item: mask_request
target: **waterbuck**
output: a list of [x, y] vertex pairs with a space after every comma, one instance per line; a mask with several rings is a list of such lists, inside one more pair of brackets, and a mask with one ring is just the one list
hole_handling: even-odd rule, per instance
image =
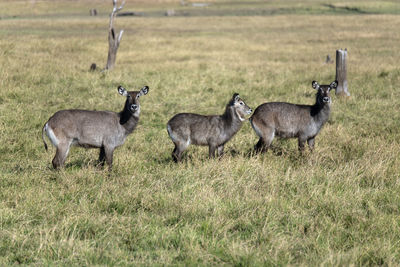
[[126, 138], [136, 127], [139, 120], [140, 108], [139, 97], [148, 93], [149, 89], [147, 85], [139, 91], [128, 91], [119, 85], [118, 90], [119, 94], [126, 97], [125, 105], [122, 111], [118, 113], [109, 111], [95, 111], [74, 109], [57, 111], [45, 124], [42, 131], [42, 137], [46, 151], [48, 148], [44, 136], [45, 133], [56, 148], [56, 153], [52, 162], [53, 168], [63, 167], [71, 145], [87, 148], [100, 148], [99, 161], [102, 167], [106, 161], [111, 171], [112, 167], [113, 153], [116, 148], [124, 143]]
[[313, 105], [300, 105], [282, 102], [275, 102], [265, 103], [257, 107], [250, 119], [251, 124], [256, 133], [259, 137], [259, 140], [255, 147], [256, 152], [263, 152], [267, 151], [275, 136], [283, 138], [298, 138], [298, 147], [301, 152], [304, 150], [306, 140], [311, 151], [313, 150], [316, 136], [329, 117], [331, 100], [330, 95], [330, 90], [336, 88], [338, 84], [337, 80], [328, 85], [319, 85], [316, 81], [312, 81], [312, 87], [317, 90], [316, 97], [316, 103]]
[[179, 162], [185, 149], [191, 144], [205, 146], [209, 146], [209, 157], [211, 158], [215, 157], [215, 150], [218, 149], [218, 156], [222, 156], [225, 143], [229, 141], [239, 130], [241, 127], [246, 115], [251, 114], [252, 110], [251, 108], [247, 106], [237, 93], [235, 93], [227, 105], [223, 115], [215, 115], [207, 116], [190, 113], [179, 113], [169, 120], [167, 127], [168, 133], [170, 137], [175, 145], [172, 155], [175, 162]]

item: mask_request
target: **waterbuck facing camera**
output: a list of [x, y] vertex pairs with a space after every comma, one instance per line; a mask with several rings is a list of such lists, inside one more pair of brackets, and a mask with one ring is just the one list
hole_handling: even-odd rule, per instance
[[255, 147], [256, 152], [267, 151], [275, 136], [283, 138], [298, 138], [298, 146], [300, 151], [304, 150], [306, 140], [311, 151], [313, 150], [316, 136], [329, 118], [331, 101], [330, 94], [331, 89], [335, 89], [338, 85], [337, 80], [328, 85], [319, 85], [316, 81], [312, 81], [312, 87], [317, 90], [315, 105], [300, 105], [282, 102], [275, 102], [265, 103], [257, 107], [250, 120], [252, 126], [254, 130], [259, 137], [259, 140]]
[[245, 104], [238, 94], [234, 94], [232, 98], [227, 105], [224, 114], [220, 115], [213, 115], [207, 116], [190, 113], [180, 113], [171, 118], [167, 125], [168, 133], [175, 146], [172, 155], [173, 159], [177, 162], [181, 161], [182, 154], [190, 144], [206, 146], [209, 146], [209, 158], [215, 157], [216, 148], [220, 157], [223, 153], [224, 145], [239, 131], [246, 116], [252, 113], [252, 109]]
[[110, 171], [112, 167], [113, 153], [116, 148], [124, 143], [126, 138], [136, 127], [139, 120], [140, 108], [139, 97], [147, 94], [149, 90], [148, 86], [143, 87], [140, 91], [128, 91], [119, 85], [118, 90], [119, 94], [126, 97], [125, 105], [122, 111], [118, 113], [109, 111], [95, 111], [74, 109], [57, 111], [45, 124], [42, 131], [42, 137], [46, 151], [47, 147], [44, 137], [45, 133], [56, 148], [56, 153], [52, 163], [54, 168], [63, 167], [71, 145], [87, 148], [100, 148], [99, 161], [102, 166], [107, 162]]

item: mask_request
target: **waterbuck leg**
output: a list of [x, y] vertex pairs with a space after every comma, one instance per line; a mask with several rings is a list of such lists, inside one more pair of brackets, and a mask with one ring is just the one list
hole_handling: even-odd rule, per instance
[[185, 151], [188, 145], [187, 142], [177, 142], [173, 144], [175, 144], [175, 148], [172, 154], [172, 157], [175, 162], [180, 162], [182, 157], [182, 153]]
[[260, 152], [267, 152], [274, 138], [274, 130], [268, 128], [263, 134], [263, 136], [261, 136], [258, 142], [255, 146], [255, 150], [257, 153]]
[[221, 157], [223, 155], [224, 151], [224, 145], [221, 145], [217, 147], [217, 152], [219, 157]]
[[316, 137], [311, 137], [313, 138], [309, 138], [307, 141], [309, 147], [311, 152], [314, 150], [315, 138]]
[[175, 147], [172, 153], [172, 157], [175, 162], [179, 162], [180, 160], [180, 158], [178, 158], [178, 154], [177, 152], [178, 148], [177, 150], [178, 146], [175, 144], [174, 143]]
[[105, 159], [108, 165], [109, 170], [111, 171], [112, 167], [113, 159], [113, 154], [114, 148], [106, 147], [104, 147], [105, 155]]
[[100, 166], [104, 166], [105, 162], [105, 149], [103, 145], [100, 149], [99, 158], [99, 164]]
[[55, 169], [57, 169], [61, 167], [63, 167], [69, 151], [70, 144], [66, 143], [60, 143], [57, 148], [55, 156], [52, 161], [52, 164]]
[[254, 147], [255, 152], [257, 153], [261, 152], [265, 152], [268, 148], [265, 147], [265, 143], [264, 143], [262, 138], [260, 137], [258, 142], [257, 143]]
[[209, 158], [213, 158], [215, 157], [216, 145], [210, 144], [209, 147]]
[[298, 139], [298, 148], [301, 153], [304, 152], [305, 144], [306, 140], [305, 138], [300, 136]]

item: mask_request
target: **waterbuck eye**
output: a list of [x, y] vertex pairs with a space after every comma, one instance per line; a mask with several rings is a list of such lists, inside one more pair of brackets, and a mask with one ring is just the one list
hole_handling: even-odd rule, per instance
[[242, 102], [240, 102], [240, 105], [244, 105], [244, 103]]

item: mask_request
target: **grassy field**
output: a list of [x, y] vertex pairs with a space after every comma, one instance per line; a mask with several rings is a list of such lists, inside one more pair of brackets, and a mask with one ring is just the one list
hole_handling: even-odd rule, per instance
[[[0, 7], [0, 265], [21, 264], [58, 265], [227, 265], [244, 266], [271, 265], [400, 265], [400, 30], [400, 4], [395, 1], [332, 1], [328, 7], [324, 1], [207, 1], [212, 5], [201, 9], [179, 5], [179, 1], [128, 1], [124, 10], [144, 12], [142, 17], [117, 17], [116, 29], [125, 28], [114, 71], [107, 73], [89, 72], [90, 63], [106, 66], [108, 14], [112, 1], [1, 1]], [[172, 144], [166, 132], [166, 121], [178, 112], [195, 112], [203, 114], [221, 114], [233, 93], [238, 92], [251, 108], [268, 101], [285, 101], [312, 105], [315, 92], [310, 85], [313, 79], [325, 84], [335, 80], [335, 64], [324, 64], [327, 54], [334, 58], [338, 48], [348, 48], [348, 71], [350, 99], [333, 98], [331, 118], [317, 138], [315, 152], [299, 156], [296, 140], [274, 140], [274, 150], [262, 155], [250, 156], [257, 138], [248, 122], [226, 146], [226, 154], [220, 159], [208, 160], [206, 147], [189, 147], [183, 163], [176, 165], [171, 160]], [[42, 126], [56, 110], [72, 108], [120, 111], [125, 100], [116, 92], [119, 84], [130, 89], [140, 89], [144, 84], [150, 87], [149, 94], [141, 98], [141, 118], [138, 128], [114, 154], [114, 168], [111, 173], [95, 168], [98, 150], [71, 149], [66, 168], [60, 171], [51, 170], [51, 161], [56, 149], [45, 152], [41, 138]], [[161, 16], [166, 10], [172, 8], [190, 15], [171, 17]], [[100, 15], [89, 17], [89, 8], [98, 8]]]

